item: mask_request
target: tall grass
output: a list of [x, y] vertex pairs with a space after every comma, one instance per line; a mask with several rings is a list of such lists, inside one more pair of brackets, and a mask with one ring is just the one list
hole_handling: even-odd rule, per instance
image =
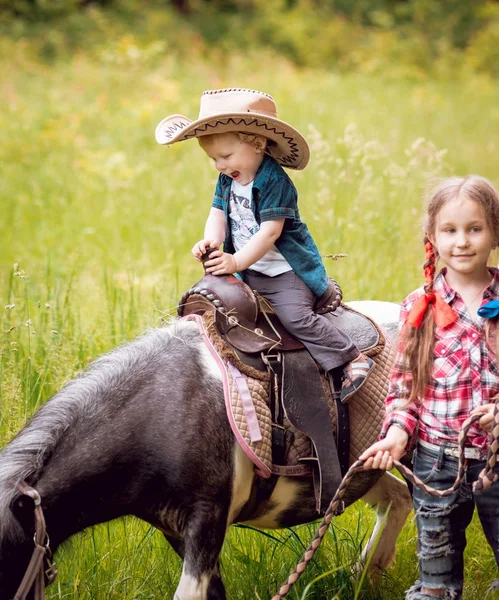
[[[176, 111], [195, 118], [202, 89], [241, 85], [271, 92], [277, 100], [280, 116], [300, 129], [310, 140], [313, 160], [304, 172], [291, 173], [299, 190], [301, 211], [323, 254], [347, 253], [348, 258], [326, 264], [329, 273], [341, 282], [346, 299], [377, 299], [397, 302], [422, 282], [421, 198], [428, 177], [476, 172], [496, 180], [499, 121], [499, 90], [492, 81], [477, 76], [468, 80], [411, 82], [390, 77], [339, 76], [324, 70], [301, 70], [263, 50], [242, 54], [221, 54], [209, 64], [194, 54], [179, 55], [158, 40], [139, 41], [132, 33], [95, 44], [89, 51], [68, 56], [50, 65], [34, 56], [37, 40], [0, 41], [3, 68], [0, 73], [0, 92], [5, 105], [0, 113], [1, 214], [0, 293], [0, 443], [6, 443], [37, 408], [97, 355], [174, 315], [177, 298], [202, 275], [189, 250], [202, 233], [217, 175], [194, 141], [167, 148], [156, 146], [152, 133], [158, 120]], [[49, 598], [100, 599], [147, 599], [171, 597], [181, 572], [180, 562], [158, 533], [132, 518], [97, 527], [69, 541], [58, 553], [61, 574], [49, 593]], [[404, 529], [395, 566], [375, 583], [365, 579], [361, 586], [352, 569], [374, 520], [371, 512], [358, 505], [336, 520], [321, 550], [290, 598], [379, 599], [400, 598], [416, 577], [416, 536], [412, 521]], [[232, 529], [222, 556], [229, 598], [268, 598], [283, 581], [313, 534], [313, 526], [263, 535], [247, 529]], [[476, 521], [469, 530], [466, 599], [484, 598], [495, 563]]]

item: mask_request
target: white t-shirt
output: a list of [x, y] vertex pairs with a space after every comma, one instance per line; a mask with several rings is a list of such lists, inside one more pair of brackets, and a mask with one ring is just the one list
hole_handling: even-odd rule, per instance
[[[233, 180], [231, 186], [229, 205], [229, 216], [230, 220], [232, 241], [236, 251], [241, 250], [249, 241], [253, 235], [259, 231], [259, 227], [252, 210], [252, 193], [253, 181], [244, 186]], [[275, 245], [259, 260], [248, 268], [262, 273], [268, 276], [275, 276], [291, 270], [291, 267]]]

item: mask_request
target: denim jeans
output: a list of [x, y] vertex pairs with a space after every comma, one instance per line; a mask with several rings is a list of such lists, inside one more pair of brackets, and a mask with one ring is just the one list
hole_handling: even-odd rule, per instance
[[[466, 544], [465, 531], [472, 519], [475, 506], [488, 542], [494, 553], [496, 562], [499, 566], [499, 482], [493, 485], [481, 495], [473, 496], [472, 485], [485, 465], [485, 461], [473, 460], [469, 459], [464, 481], [458, 490], [450, 496], [441, 498], [429, 495], [415, 486], [413, 500], [418, 531], [418, 551], [420, 578], [407, 592], [405, 600], [423, 600], [439, 598], [446, 600], [459, 600], [462, 594], [463, 582], [463, 554]], [[437, 451], [418, 445], [413, 458], [414, 473], [425, 483], [436, 489], [442, 490], [451, 487], [456, 478], [458, 470], [458, 460], [444, 454], [444, 446]], [[421, 592], [422, 587], [430, 589], [444, 589], [444, 595], [435, 597]], [[494, 469], [499, 474], [499, 465]]]

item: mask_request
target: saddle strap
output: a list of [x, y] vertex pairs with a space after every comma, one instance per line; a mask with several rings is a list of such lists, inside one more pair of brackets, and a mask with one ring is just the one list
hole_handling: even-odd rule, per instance
[[338, 458], [343, 478], [349, 469], [350, 455], [350, 434], [349, 407], [348, 403], [342, 403], [340, 399], [341, 393], [342, 379], [338, 372], [333, 371], [328, 378], [329, 386], [332, 393], [336, 411], [336, 441]]
[[284, 418], [282, 404], [282, 397], [284, 370], [283, 365], [283, 358], [281, 353], [262, 356], [270, 371], [270, 382], [269, 399], [272, 423], [272, 460], [274, 464], [281, 465], [285, 464], [288, 447], [288, 438], [286, 430], [284, 426]]
[[349, 405], [341, 402], [339, 397], [335, 397], [336, 410], [337, 414], [337, 444], [338, 458], [340, 465], [342, 476], [345, 476], [349, 469], [350, 439], [349, 412]]

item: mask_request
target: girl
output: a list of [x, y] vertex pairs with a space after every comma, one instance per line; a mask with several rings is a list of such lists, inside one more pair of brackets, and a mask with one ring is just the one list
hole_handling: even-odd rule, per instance
[[[463, 422], [470, 414], [483, 413], [483, 418], [470, 429], [466, 449], [467, 468], [464, 483], [455, 494], [444, 498], [430, 496], [418, 488], [414, 489], [413, 501], [418, 529], [420, 579], [407, 591], [406, 600], [440, 599], [451, 600], [461, 599], [463, 584], [463, 553], [466, 543], [465, 530], [472, 518], [475, 505], [486, 536], [499, 566], [499, 485], [494, 485], [479, 496], [473, 497], [472, 485], [485, 465], [488, 442], [487, 430], [491, 429], [494, 400], [499, 393], [499, 374], [496, 330], [497, 302], [499, 298], [499, 270], [487, 266], [490, 253], [499, 243], [499, 198], [492, 184], [482, 177], [469, 176], [445, 179], [428, 195], [425, 228], [426, 261], [424, 267], [426, 285], [410, 294], [401, 305], [400, 322], [401, 326], [400, 345], [391, 378], [380, 440], [364, 452], [359, 459], [366, 461], [365, 468], [391, 469], [395, 460], [414, 447], [413, 468], [416, 475], [431, 487], [442, 489], [450, 488], [456, 478], [458, 461], [457, 439]], [[446, 265], [435, 278], [435, 264], [438, 257]]]

